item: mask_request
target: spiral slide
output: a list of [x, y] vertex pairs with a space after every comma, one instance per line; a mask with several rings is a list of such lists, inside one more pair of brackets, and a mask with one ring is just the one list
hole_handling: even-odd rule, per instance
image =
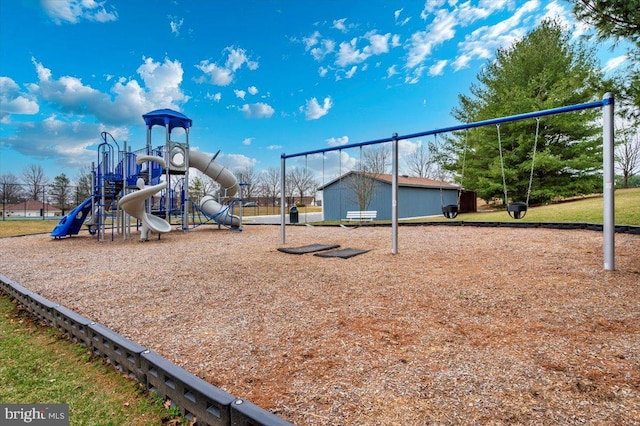
[[[168, 186], [166, 181], [156, 185], [146, 186], [143, 179], [139, 178], [137, 181], [137, 186], [139, 190], [122, 197], [119, 202], [119, 207], [128, 214], [138, 219], [142, 224], [140, 241], [148, 241], [149, 232], [165, 233], [171, 231], [171, 226], [168, 222], [161, 218], [148, 213], [145, 208], [145, 201], [152, 196]], [[159, 163], [163, 167], [165, 167], [165, 162], [162, 158], [153, 156], [138, 156], [136, 160], [138, 164], [148, 161], [154, 161]]]
[[[232, 197], [237, 193], [238, 187], [237, 179], [233, 173], [225, 167], [214, 161], [215, 156], [211, 156], [197, 151], [189, 151], [189, 166], [197, 169], [215, 181], [220, 185], [220, 191], [227, 197]], [[227, 215], [223, 214], [228, 207], [218, 203], [211, 195], [205, 195], [200, 202], [200, 209], [208, 215], [214, 218], [217, 223], [236, 228], [241, 227], [241, 222], [239, 217], [234, 215]]]

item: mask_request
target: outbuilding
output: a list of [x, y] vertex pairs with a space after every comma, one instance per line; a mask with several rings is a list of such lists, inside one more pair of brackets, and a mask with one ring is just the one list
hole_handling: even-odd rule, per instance
[[27, 200], [20, 203], [6, 206], [2, 213], [7, 217], [19, 217], [23, 218], [36, 217], [48, 217], [52, 218], [61, 215], [62, 211], [60, 209], [45, 202], [34, 200]]
[[[345, 219], [348, 211], [373, 210], [377, 211], [376, 220], [392, 220], [392, 174], [375, 174], [351, 171], [318, 188], [322, 190], [324, 221], [336, 221]], [[422, 217], [442, 214], [442, 206], [446, 205], [457, 204], [459, 186], [427, 178], [420, 178], [403, 175], [398, 177], [398, 218]], [[461, 199], [460, 212], [476, 211], [475, 193], [468, 191], [463, 191]]]

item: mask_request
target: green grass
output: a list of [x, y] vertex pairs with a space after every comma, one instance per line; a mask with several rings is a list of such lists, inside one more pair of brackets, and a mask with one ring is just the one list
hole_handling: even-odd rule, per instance
[[[519, 220], [526, 222], [566, 222], [603, 223], [603, 199], [601, 195], [572, 201], [529, 208], [524, 219]], [[640, 225], [640, 188], [631, 188], [629, 189], [618, 189], [615, 193], [615, 223], [621, 225]], [[517, 221], [510, 218], [505, 210], [492, 212], [460, 214], [455, 220], [468, 221]], [[436, 220], [448, 220], [443, 217]]]
[[86, 349], [66, 339], [61, 339], [56, 329], [46, 329], [36, 324], [7, 297], [3, 295], [0, 299], [0, 398], [1, 403], [31, 404], [40, 403], [55, 404], [69, 404], [70, 425], [152, 425], [165, 424], [174, 416], [165, 409], [160, 399], [146, 394], [138, 383], [117, 373], [112, 366], [90, 356]]
[[[601, 195], [594, 196], [553, 204], [528, 208], [525, 218], [517, 220], [511, 218], [505, 210], [500, 210], [460, 214], [456, 217], [455, 221], [482, 222], [574, 222], [603, 224], [603, 199]], [[615, 196], [615, 224], [620, 225], [629, 225], [640, 226], [640, 188], [616, 189]], [[400, 223], [423, 222], [427, 221], [432, 222], [449, 221], [442, 216], [437, 216], [405, 220], [400, 219]], [[326, 221], [324, 222], [315, 222], [315, 224], [339, 225], [340, 221]], [[382, 224], [389, 224], [391, 220], [377, 220], [373, 223]]]

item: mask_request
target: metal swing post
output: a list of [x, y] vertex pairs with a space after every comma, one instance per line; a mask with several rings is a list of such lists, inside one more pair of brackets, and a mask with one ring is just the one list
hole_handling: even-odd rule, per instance
[[614, 95], [609, 92], [604, 95], [603, 102], [603, 206], [603, 231], [604, 241], [603, 245], [604, 257], [604, 270], [615, 270], [615, 223], [614, 188], [614, 107]]

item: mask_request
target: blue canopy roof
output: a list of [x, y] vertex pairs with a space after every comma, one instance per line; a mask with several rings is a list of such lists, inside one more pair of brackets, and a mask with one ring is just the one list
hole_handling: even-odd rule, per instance
[[169, 132], [171, 132], [173, 128], [179, 127], [185, 129], [192, 127], [192, 120], [183, 114], [170, 109], [158, 109], [144, 114], [143, 117], [148, 128], [150, 128], [156, 125], [164, 126], [169, 128]]

